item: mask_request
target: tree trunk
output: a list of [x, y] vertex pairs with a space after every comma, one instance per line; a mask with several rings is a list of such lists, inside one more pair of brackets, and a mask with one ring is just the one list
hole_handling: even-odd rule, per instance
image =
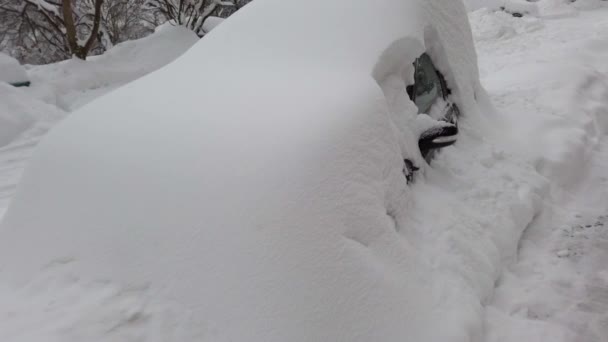
[[66, 35], [69, 47], [72, 54], [77, 56], [77, 57], [81, 58], [78, 53], [78, 46], [76, 30], [73, 17], [72, 8], [72, 4], [71, 0], [62, 0], [62, 9], [64, 22], [66, 31]]
[[62, 8], [68, 45], [73, 56], [75, 56], [80, 59], [85, 60], [97, 36], [99, 30], [101, 19], [101, 8], [104, 0], [95, 0], [93, 25], [89, 36], [84, 46], [79, 45], [72, 9], [72, 0], [62, 0]]
[[97, 37], [99, 31], [101, 19], [101, 8], [104, 0], [95, 0], [95, 8], [93, 26], [91, 29], [90, 35], [87, 41], [82, 49], [85, 56], [81, 59], [85, 59], [93, 45], [93, 44]]

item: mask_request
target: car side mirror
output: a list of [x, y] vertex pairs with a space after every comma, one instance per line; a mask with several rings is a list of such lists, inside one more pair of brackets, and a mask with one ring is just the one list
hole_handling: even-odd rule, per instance
[[456, 125], [450, 123], [444, 122], [446, 124], [432, 127], [423, 132], [420, 136], [419, 141], [419, 147], [424, 156], [429, 150], [437, 149], [449, 146], [456, 142], [458, 133], [458, 129]]

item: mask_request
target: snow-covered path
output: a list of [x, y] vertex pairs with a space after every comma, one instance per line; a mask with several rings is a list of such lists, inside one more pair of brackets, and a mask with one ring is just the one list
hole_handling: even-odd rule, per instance
[[477, 40], [483, 82], [498, 109], [508, 117], [509, 126], [520, 131], [519, 151], [530, 158], [539, 172], [551, 181], [551, 193], [539, 215], [527, 229], [520, 242], [518, 257], [500, 277], [493, 297], [486, 306], [486, 338], [488, 342], [547, 341], [608, 342], [608, 171], [608, 120], [608, 6], [590, 11], [575, 12], [564, 8], [560, 13], [566, 15], [550, 18], [516, 18], [482, 11], [471, 14]]

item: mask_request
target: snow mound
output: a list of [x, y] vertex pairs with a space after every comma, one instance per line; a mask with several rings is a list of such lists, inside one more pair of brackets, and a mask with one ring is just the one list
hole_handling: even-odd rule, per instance
[[23, 66], [21, 66], [17, 60], [1, 52], [0, 53], [0, 82], [13, 83], [17, 83], [27, 81], [28, 79], [26, 72]]
[[56, 105], [65, 110], [71, 111], [108, 92], [149, 73], [169, 63], [186, 51], [199, 40], [193, 32], [182, 27], [163, 25], [154, 34], [138, 40], [128, 41], [118, 44], [102, 55], [90, 57], [85, 61], [74, 59], [57, 63], [32, 67], [28, 72], [33, 84], [30, 94], [46, 102]]
[[[476, 55], [463, 4], [452, 0], [352, 0], [346, 13], [343, 3], [311, 0], [304, 7], [296, 0], [257, 0], [244, 8], [174, 63], [87, 105], [55, 128], [38, 148], [0, 228], [0, 279], [5, 285], [2, 310], [17, 312], [1, 322], [7, 340], [34, 339], [66, 341], [120, 341], [124, 340], [193, 341], [481, 341], [483, 334], [483, 302], [490, 296], [505, 261], [514, 258], [521, 233], [535, 215], [547, 185], [534, 168], [482, 134], [495, 118], [483, 88], [479, 85]], [[439, 155], [432, 166], [424, 163], [417, 146], [417, 109], [407, 96], [405, 85], [413, 79], [413, 61], [426, 51], [443, 74], [463, 115], [459, 141]], [[422, 167], [415, 185], [408, 186], [403, 173], [404, 157]], [[27, 312], [37, 312], [44, 325], [32, 324]]]

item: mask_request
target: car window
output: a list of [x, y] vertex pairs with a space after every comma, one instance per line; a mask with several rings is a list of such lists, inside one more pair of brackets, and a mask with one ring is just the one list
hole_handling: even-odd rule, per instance
[[438, 98], [445, 98], [445, 90], [438, 72], [434, 66], [429, 55], [425, 53], [418, 58], [414, 63], [415, 68], [414, 77], [414, 85], [409, 92], [412, 99], [418, 108], [418, 113], [427, 113]]

